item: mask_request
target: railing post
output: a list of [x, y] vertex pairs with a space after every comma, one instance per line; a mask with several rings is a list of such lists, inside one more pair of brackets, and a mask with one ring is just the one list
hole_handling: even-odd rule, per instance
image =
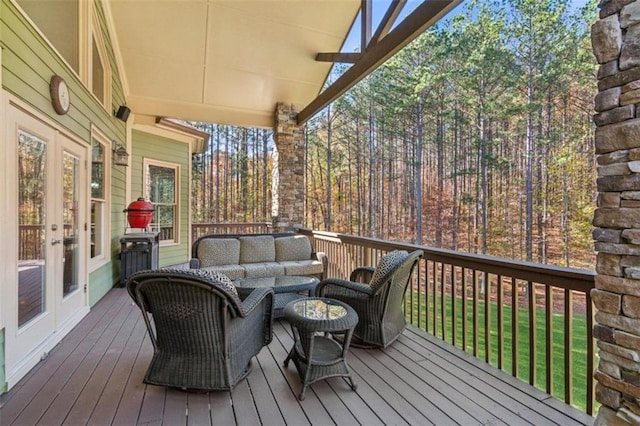
[[636, 87], [640, 78], [638, 74], [640, 59], [637, 48], [640, 31], [640, 0], [600, 1], [599, 19], [591, 27], [591, 38], [594, 56], [600, 65], [598, 73], [598, 93], [595, 97], [595, 153], [597, 157], [597, 207], [594, 212], [593, 224], [596, 228], [593, 233], [597, 253], [596, 268], [596, 288], [591, 294], [598, 311], [595, 316], [600, 360], [595, 375], [597, 381], [596, 398], [602, 405], [598, 413], [596, 424], [619, 424], [619, 418], [631, 418], [636, 425], [640, 420], [640, 362], [637, 357], [640, 337], [640, 255], [637, 248], [640, 243], [640, 178], [637, 153], [640, 149], [640, 120]]

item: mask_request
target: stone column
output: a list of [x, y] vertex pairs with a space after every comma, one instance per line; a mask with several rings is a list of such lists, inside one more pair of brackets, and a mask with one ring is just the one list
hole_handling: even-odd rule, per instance
[[594, 376], [596, 381], [595, 398], [602, 404], [596, 419], [596, 425], [640, 425], [640, 108], [640, 38], [640, 0], [600, 0], [600, 19], [592, 27], [592, 43], [594, 55], [600, 65], [598, 73], [598, 94], [595, 99], [596, 148], [598, 177], [597, 182], [598, 197], [594, 220], [594, 237], [597, 254], [596, 273], [596, 287], [591, 293], [596, 309], [594, 332], [600, 357]]
[[293, 105], [280, 103], [276, 106], [274, 130], [274, 139], [277, 151], [276, 165], [274, 163], [272, 215], [274, 230], [285, 230], [303, 226], [304, 216], [304, 193], [305, 189], [304, 172], [304, 134], [297, 124], [297, 110]]

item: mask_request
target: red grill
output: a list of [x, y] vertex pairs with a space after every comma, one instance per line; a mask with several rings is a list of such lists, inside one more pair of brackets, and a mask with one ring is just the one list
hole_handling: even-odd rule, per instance
[[135, 201], [129, 204], [128, 208], [123, 211], [127, 213], [127, 219], [130, 227], [135, 228], [146, 229], [152, 220], [153, 217], [154, 207], [151, 203], [146, 201], [142, 196]]

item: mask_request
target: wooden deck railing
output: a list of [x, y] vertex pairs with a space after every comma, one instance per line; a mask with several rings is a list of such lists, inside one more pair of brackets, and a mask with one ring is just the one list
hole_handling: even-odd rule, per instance
[[253, 222], [249, 223], [210, 223], [192, 224], [191, 228], [192, 236], [192, 241], [204, 235], [217, 234], [238, 234], [245, 233], [250, 234], [263, 233], [267, 233], [271, 232], [271, 224], [264, 222]]
[[313, 239], [315, 250], [327, 253], [329, 264], [328, 275], [334, 277], [348, 277], [352, 269], [361, 265], [374, 265], [381, 255], [395, 249], [411, 250], [420, 249], [424, 251], [424, 257], [405, 298], [405, 313], [412, 324], [525, 381], [570, 404], [574, 405], [590, 414], [594, 412], [594, 383], [592, 375], [595, 361], [593, 333], [593, 308], [589, 292], [594, 286], [594, 272], [465, 253], [442, 249], [318, 231], [299, 230]]
[[[593, 306], [589, 291], [594, 287], [595, 272], [459, 252], [450, 250], [341, 234], [301, 229], [299, 233], [309, 236], [314, 242], [314, 249], [326, 253], [329, 261], [328, 277], [348, 277], [355, 266], [374, 265], [381, 256], [392, 250], [423, 250], [424, 256], [405, 297], [405, 313], [410, 323], [510, 374], [590, 414], [594, 413], [594, 382], [592, 373], [595, 365], [594, 339], [592, 335], [593, 319]], [[192, 224], [193, 239], [207, 234], [271, 232], [267, 223], [241, 223], [237, 224]]]

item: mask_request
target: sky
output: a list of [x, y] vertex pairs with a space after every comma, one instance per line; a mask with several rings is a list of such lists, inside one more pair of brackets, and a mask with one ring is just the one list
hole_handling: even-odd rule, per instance
[[[359, 23], [360, 19], [358, 15], [355, 24], [346, 40], [342, 50], [344, 52], [353, 52], [360, 49], [360, 27]], [[375, 29], [378, 23], [381, 19], [391, 0], [373, 0], [373, 28]], [[397, 22], [400, 22], [408, 14], [415, 9], [420, 2], [420, 0], [408, 0]], [[570, 5], [571, 9], [574, 10], [584, 7], [588, 0], [566, 0]], [[464, 1], [454, 9], [448, 16], [452, 16], [463, 12], [466, 2]]]

